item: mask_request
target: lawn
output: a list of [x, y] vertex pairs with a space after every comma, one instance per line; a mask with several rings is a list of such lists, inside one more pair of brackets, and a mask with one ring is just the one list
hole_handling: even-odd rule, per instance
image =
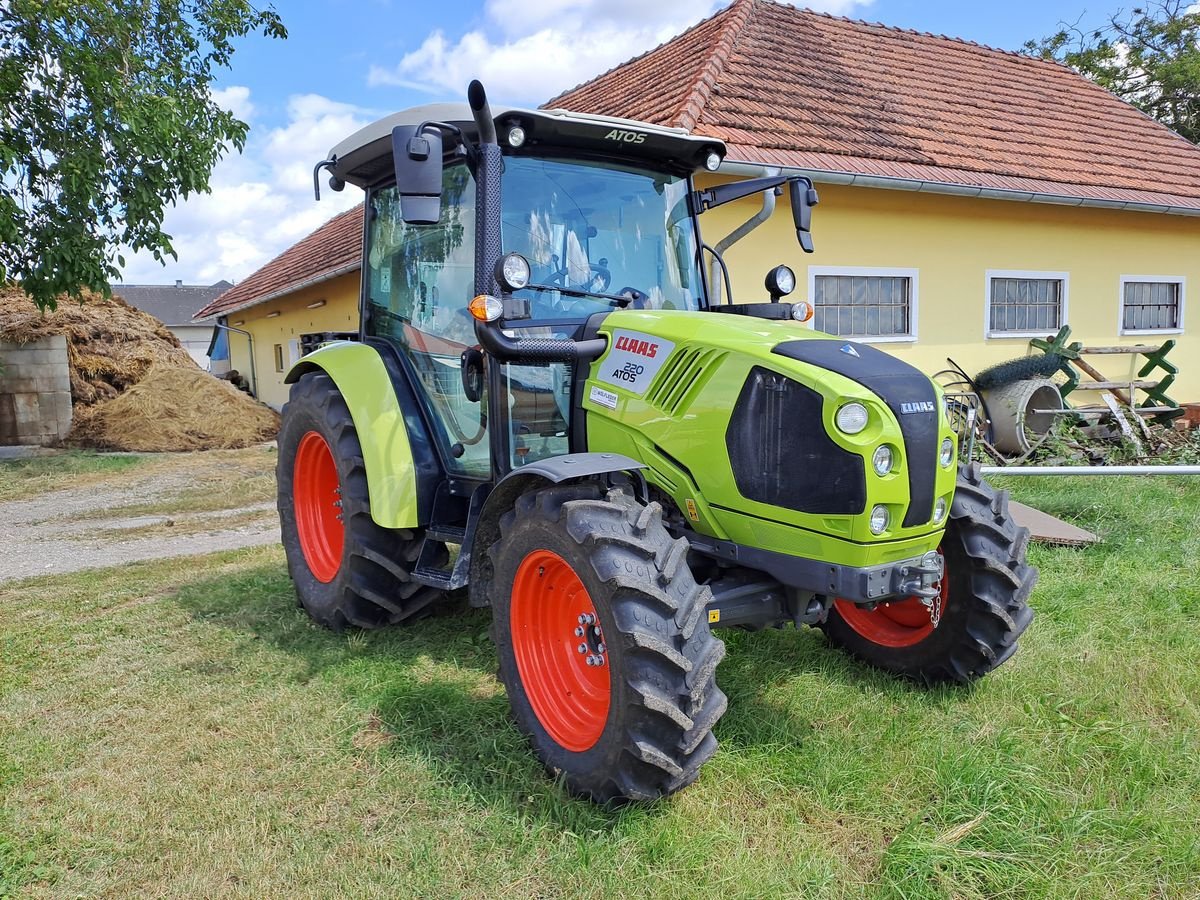
[[723, 746], [694, 787], [662, 803], [609, 810], [570, 798], [542, 773], [509, 720], [484, 613], [427, 620], [407, 628], [339, 636], [317, 629], [296, 609], [280, 551], [266, 548], [25, 581], [0, 589], [0, 895], [575, 897], [1200, 897], [1200, 483], [1183, 479], [1024, 479], [1011, 485], [1017, 498], [1104, 534], [1105, 543], [1085, 550], [1033, 548], [1042, 577], [1033, 599], [1038, 614], [1014, 660], [972, 689], [921, 689], [864, 669], [831, 650], [817, 631], [731, 632], [720, 678], [731, 708], [716, 730]]

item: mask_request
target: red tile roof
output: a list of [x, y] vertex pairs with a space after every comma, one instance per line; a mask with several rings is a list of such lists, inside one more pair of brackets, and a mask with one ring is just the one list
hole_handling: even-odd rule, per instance
[[892, 177], [1001, 190], [1200, 209], [1200, 149], [1073, 71], [1056, 63], [955, 39], [831, 16], [763, 0], [738, 1], [659, 47], [549, 101], [546, 107], [620, 116], [684, 128], [725, 139], [731, 160], [821, 171]]
[[320, 282], [359, 269], [361, 265], [363, 219], [363, 205], [359, 205], [338, 215], [197, 312], [195, 319], [210, 318], [261, 303], [311, 284]]

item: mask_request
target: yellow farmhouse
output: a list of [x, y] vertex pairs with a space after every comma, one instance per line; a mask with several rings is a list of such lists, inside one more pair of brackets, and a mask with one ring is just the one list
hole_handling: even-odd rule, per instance
[[[1100, 346], [1178, 344], [1169, 356], [1182, 370], [1169, 394], [1180, 403], [1200, 400], [1200, 327], [1186, 320], [1189, 285], [1200, 286], [1200, 149], [1061, 65], [961, 41], [823, 15], [764, 0], [740, 0], [668, 42], [548, 102], [546, 106], [639, 119], [723, 138], [730, 150], [720, 172], [697, 183], [778, 172], [808, 174], [822, 198], [813, 220], [816, 253], [801, 254], [786, 210], [766, 219], [775, 197], [746, 199], [706, 214], [701, 221], [705, 242], [720, 249], [730, 268], [734, 301], [765, 300], [762, 278], [772, 266], [787, 262], [798, 275], [798, 294], [815, 305], [814, 328], [878, 344], [934, 375], [952, 361], [971, 375], [996, 362], [1026, 355], [1030, 337], [1047, 337], [1069, 324], [1073, 339]], [[233, 366], [249, 376], [251, 345], [258, 396], [277, 407], [287, 398], [282, 373], [319, 336], [356, 331], [362, 208], [340, 215], [201, 311], [228, 326]], [[1130, 381], [1141, 356], [1104, 356], [1105, 376]]]

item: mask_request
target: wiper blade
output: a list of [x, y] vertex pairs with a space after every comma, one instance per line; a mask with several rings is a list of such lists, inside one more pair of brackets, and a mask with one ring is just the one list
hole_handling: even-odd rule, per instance
[[553, 285], [530, 283], [521, 289], [531, 289], [541, 291], [559, 293], [566, 296], [585, 298], [596, 298], [609, 301], [612, 305], [624, 308], [637, 297], [613, 295], [597, 292], [587, 291], [582, 289]]

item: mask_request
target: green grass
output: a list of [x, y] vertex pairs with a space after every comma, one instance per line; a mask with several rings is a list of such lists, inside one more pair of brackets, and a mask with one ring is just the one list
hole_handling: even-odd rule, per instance
[[1019, 499], [1102, 533], [1105, 543], [1085, 550], [1033, 548], [1043, 576], [1033, 598], [1038, 614], [1014, 660], [972, 689], [920, 689], [862, 668], [828, 647], [816, 631], [725, 632], [729, 652], [720, 674], [731, 708], [717, 730], [723, 747], [693, 787], [662, 803], [606, 810], [571, 798], [542, 772], [509, 720], [484, 613], [427, 620], [407, 628], [340, 636], [316, 629], [297, 611], [279, 550], [269, 548], [27, 581], [0, 590], [0, 895], [67, 896], [807, 897], [962, 898], [1200, 897], [1200, 484], [1185, 479], [1012, 481]]
[[91, 451], [76, 450], [50, 456], [15, 460], [0, 460], [0, 502], [34, 497], [47, 491], [104, 480], [113, 475], [142, 465], [147, 460], [144, 456], [102, 454]]

